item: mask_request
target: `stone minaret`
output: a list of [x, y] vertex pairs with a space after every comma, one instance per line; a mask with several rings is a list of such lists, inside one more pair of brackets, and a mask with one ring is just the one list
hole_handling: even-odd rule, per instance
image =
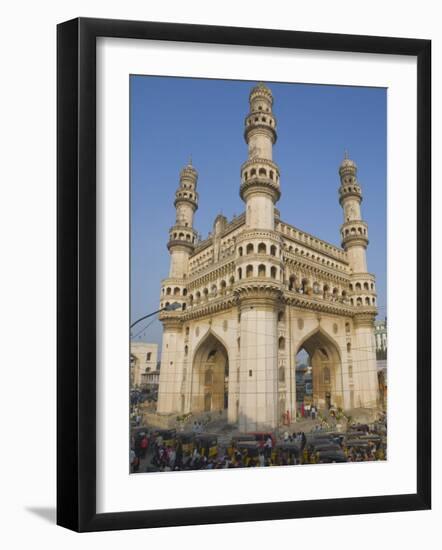
[[367, 270], [366, 255], [366, 250], [368, 243], [368, 231], [367, 224], [361, 218], [361, 212], [360, 205], [362, 201], [362, 193], [357, 178], [357, 167], [353, 160], [349, 159], [346, 152], [345, 157], [340, 166], [339, 171], [341, 181], [341, 185], [339, 189], [340, 201], [344, 214], [344, 222], [341, 227], [342, 245], [347, 254], [348, 260], [353, 273], [365, 273]]
[[272, 150], [277, 138], [276, 129], [276, 120], [272, 112], [273, 99], [271, 91], [263, 84], [259, 84], [252, 89], [249, 97], [250, 111], [245, 120], [245, 129], [244, 136], [248, 146], [248, 160], [241, 166], [241, 183], [240, 194], [246, 205], [246, 224], [249, 228], [274, 230], [274, 205], [280, 196], [279, 185], [280, 176], [278, 166], [272, 161]]
[[170, 253], [170, 266], [169, 277], [162, 281], [160, 305], [162, 307], [175, 302], [182, 304], [182, 310], [160, 312], [160, 319], [163, 325], [163, 333], [160, 378], [160, 388], [157, 408], [158, 414], [168, 414], [179, 411], [181, 405], [180, 401], [181, 387], [184, 369], [184, 349], [182, 329], [180, 318], [181, 312], [185, 309], [187, 292], [186, 281], [189, 264], [189, 257], [194, 249], [197, 234], [193, 227], [193, 217], [198, 205], [198, 196], [196, 189], [198, 174], [190, 162], [180, 173], [180, 183], [175, 195], [176, 219], [175, 224], [169, 231], [168, 249]]
[[238, 391], [239, 399], [238, 424], [241, 431], [269, 430], [278, 424], [277, 398], [278, 386], [277, 374], [278, 354], [278, 338], [277, 315], [282, 303], [282, 244], [280, 236], [275, 230], [275, 204], [280, 196], [279, 184], [280, 176], [278, 166], [272, 161], [272, 150], [277, 138], [275, 117], [272, 112], [273, 99], [271, 91], [264, 84], [259, 84], [252, 89], [249, 97], [250, 111], [246, 118], [244, 135], [248, 148], [248, 160], [242, 165], [240, 195], [246, 205], [246, 228], [236, 241], [236, 294], [240, 320], [239, 329], [239, 378]]
[[351, 347], [352, 351], [348, 358], [348, 363], [352, 362], [354, 375], [360, 380], [356, 386], [360, 388], [355, 406], [370, 407], [376, 406], [378, 398], [378, 387], [375, 348], [374, 321], [377, 314], [375, 283], [375, 276], [367, 272], [366, 249], [368, 245], [368, 227], [361, 217], [362, 192], [357, 177], [357, 165], [346, 155], [339, 168], [341, 183], [339, 190], [339, 199], [344, 215], [344, 222], [341, 227], [342, 246], [346, 252], [351, 272], [350, 294], [352, 303], [355, 307], [355, 313], [353, 317], [353, 341]]
[[197, 172], [190, 162], [182, 169], [180, 176], [180, 183], [175, 195], [176, 219], [175, 225], [170, 229], [168, 247], [171, 257], [169, 277], [174, 278], [182, 278], [187, 274], [188, 268], [188, 259], [195, 246], [196, 234], [193, 228], [193, 216], [198, 207], [198, 196], [196, 189], [198, 176]]

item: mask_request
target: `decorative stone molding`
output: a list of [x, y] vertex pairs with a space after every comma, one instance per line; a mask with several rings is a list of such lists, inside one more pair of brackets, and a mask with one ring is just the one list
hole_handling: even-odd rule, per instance
[[258, 305], [275, 308], [282, 299], [282, 292], [279, 285], [270, 283], [265, 283], [258, 281], [249, 280], [248, 282], [239, 282], [234, 291], [234, 294], [238, 301], [240, 307]]
[[280, 192], [279, 185], [274, 181], [269, 178], [262, 177], [258, 176], [252, 176], [249, 180], [245, 181], [241, 184], [240, 191], [240, 196], [242, 200], [246, 201], [248, 196], [255, 192], [259, 192], [267, 194], [272, 198], [273, 202], [277, 202], [279, 199], [281, 194]]

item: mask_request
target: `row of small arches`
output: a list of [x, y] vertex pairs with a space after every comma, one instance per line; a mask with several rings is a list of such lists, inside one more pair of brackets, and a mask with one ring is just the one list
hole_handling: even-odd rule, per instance
[[[196, 293], [189, 296], [189, 305], [192, 305], [194, 301], [198, 301], [202, 298], [207, 299], [209, 295], [215, 296], [218, 294], [218, 290], [220, 290], [221, 294], [224, 294], [227, 288], [227, 284], [225, 280], [220, 281], [220, 288], [218, 289], [217, 285], [213, 284], [210, 289], [206, 287], [201, 291], [197, 291]], [[232, 276], [229, 280], [229, 284], [232, 286], [234, 283], [234, 279]]]
[[362, 290], [362, 287], [365, 290], [374, 290], [374, 283], [371, 283], [365, 282], [362, 284], [359, 282], [358, 282], [353, 285], [354, 284], [350, 283], [349, 287], [351, 291], [356, 290], [354, 291], [358, 291]]
[[186, 296], [187, 294], [187, 289], [185, 288], [182, 289], [178, 287], [171, 288], [173, 287], [166, 287], [162, 289], [163, 294], [167, 295], [180, 296]]
[[288, 252], [293, 252], [296, 254], [305, 255], [306, 258], [309, 258], [313, 260], [319, 261], [323, 264], [330, 267], [340, 269], [344, 269], [343, 267], [331, 261], [326, 259], [319, 256], [320, 255], [316, 256], [315, 255], [293, 246], [290, 245], [286, 248]]
[[357, 229], [354, 227], [350, 228], [346, 228], [344, 233], [343, 231], [343, 236], [355, 235], [357, 234], [366, 236], [367, 235], [367, 231], [366, 228], [358, 227]]
[[[252, 243], [248, 243], [245, 247], [241, 246], [238, 249], [238, 255], [243, 257], [244, 253], [248, 255], [255, 253], [255, 245]], [[256, 249], [258, 254], [267, 254], [267, 247], [266, 243], [262, 242], [258, 244]], [[277, 256], [278, 250], [275, 245], [270, 245], [269, 250], [270, 255]]]
[[341, 193], [350, 193], [352, 192], [359, 193], [360, 191], [358, 187], [343, 187]]
[[[266, 265], [262, 264], [257, 265], [257, 271], [252, 264], [248, 264], [244, 269], [240, 267], [237, 271], [238, 279], [241, 280], [245, 275], [245, 278], [249, 278], [254, 277], [255, 273], [259, 277], [267, 277], [267, 269]], [[270, 266], [269, 277], [273, 279], [277, 279], [278, 275], [278, 269], [274, 266]]]
[[[263, 109], [262, 105], [259, 105], [258, 107], [258, 111], [262, 111]], [[264, 110], [267, 112], [270, 112], [270, 108], [268, 107], [267, 106]]]
[[256, 116], [251, 116], [247, 121], [247, 125], [249, 126], [253, 123], [257, 123], [261, 122], [266, 123], [268, 122], [272, 127], [274, 124], [274, 123], [273, 119], [269, 117], [268, 120], [266, 116], [260, 116], [262, 117]]
[[269, 173], [265, 168], [261, 167], [259, 169], [253, 168], [250, 170], [250, 174], [248, 171], [243, 172], [244, 180], [247, 181], [249, 177], [249, 174], [251, 178], [257, 176], [261, 176], [266, 177], [268, 176], [272, 180], [280, 181], [279, 180], [279, 179], [275, 174], [273, 170], [269, 170]]
[[185, 234], [182, 232], [174, 232], [173, 235], [173, 239], [176, 240], [186, 240], [186, 241], [194, 243], [195, 241], [195, 237], [190, 235], [189, 233]]
[[315, 245], [324, 250], [330, 251], [335, 254], [342, 256], [344, 253], [340, 250], [333, 246], [307, 234], [297, 230], [285, 224], [279, 223], [277, 228], [284, 234], [290, 235], [295, 237], [300, 240], [312, 245]]
[[180, 198], [188, 198], [192, 200], [195, 200], [195, 196], [193, 193], [189, 193], [181, 191], [178, 191], [177, 193], [177, 197]]
[[321, 284], [315, 281], [310, 287], [310, 281], [306, 278], [302, 278], [298, 286], [296, 277], [293, 275], [289, 277], [288, 285], [288, 289], [291, 290], [297, 291], [301, 293], [307, 293], [311, 287], [311, 289], [314, 294], [319, 294], [323, 293], [324, 297], [331, 295], [337, 298], [340, 296], [346, 299], [347, 295], [346, 290], [339, 291], [338, 287], [331, 288], [328, 284], [324, 284], [321, 290]]

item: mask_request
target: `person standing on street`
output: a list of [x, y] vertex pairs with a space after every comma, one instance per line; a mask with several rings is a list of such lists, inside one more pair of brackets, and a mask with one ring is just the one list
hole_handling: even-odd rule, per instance
[[265, 454], [266, 458], [270, 458], [271, 456], [273, 444], [272, 438], [269, 435], [264, 445]]

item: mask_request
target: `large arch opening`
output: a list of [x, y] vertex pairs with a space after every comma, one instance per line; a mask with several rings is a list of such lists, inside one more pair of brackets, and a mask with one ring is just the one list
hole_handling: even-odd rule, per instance
[[192, 412], [208, 412], [215, 411], [219, 412], [228, 408], [228, 397], [229, 363], [227, 350], [223, 344], [213, 333], [209, 333], [199, 346], [194, 356], [193, 362], [192, 379]]
[[326, 412], [332, 407], [344, 407], [341, 359], [338, 347], [329, 336], [320, 330], [318, 330], [306, 338], [299, 347], [296, 357], [296, 395], [297, 407], [300, 411], [304, 403], [304, 409], [309, 405], [314, 405], [318, 410]]

